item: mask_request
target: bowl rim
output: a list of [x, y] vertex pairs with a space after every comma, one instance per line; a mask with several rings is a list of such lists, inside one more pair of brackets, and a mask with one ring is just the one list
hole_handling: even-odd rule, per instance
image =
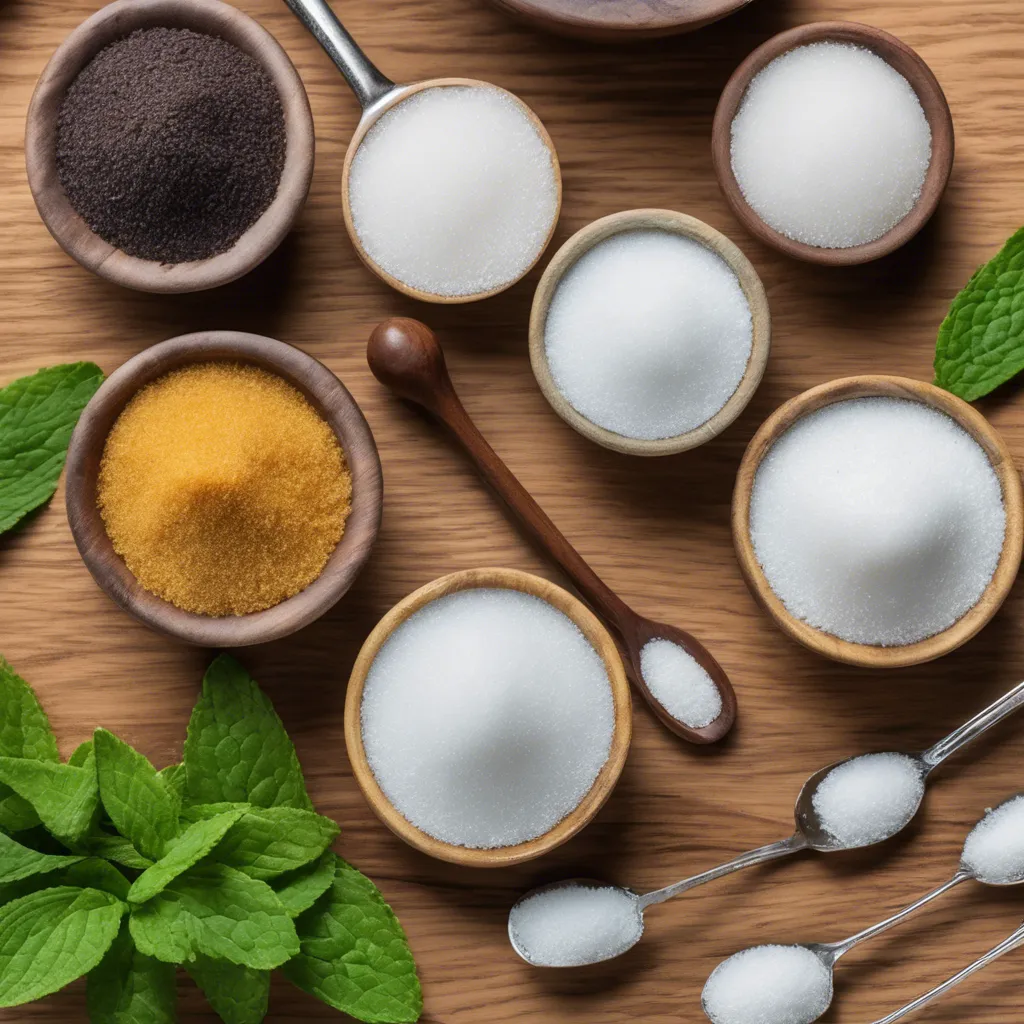
[[[341, 189], [344, 223], [355, 252], [363, 264], [378, 277], [398, 292], [418, 300], [434, 304], [451, 305], [470, 303], [493, 297], [511, 288], [531, 272], [543, 256], [550, 244], [560, 219], [563, 199], [563, 187], [560, 163], [554, 143], [544, 124], [528, 104], [515, 94], [493, 83], [469, 78], [448, 77], [425, 80], [408, 86], [399, 86], [379, 106], [375, 106], [360, 120], [347, 148], [343, 165]], [[516, 101], [525, 112], [550, 154], [557, 190], [556, 204], [552, 221], [545, 239], [531, 263], [514, 279], [493, 289], [465, 295], [443, 295], [422, 290], [407, 284], [394, 276], [377, 264], [364, 247], [356, 229], [351, 207], [349, 186], [352, 165], [356, 154], [365, 137], [381, 117], [415, 94], [428, 89], [452, 87], [486, 88], [500, 92]]]
[[[106, 379], [83, 411], [71, 438], [66, 465], [66, 509], [71, 530], [80, 555], [96, 582], [116, 604], [156, 631], [193, 645], [220, 648], [248, 646], [288, 636], [322, 616], [347, 592], [369, 556], [380, 525], [383, 496], [381, 465], [373, 435], [358, 405], [340, 380], [324, 364], [297, 348], [271, 338], [234, 331], [208, 331], [179, 336], [151, 346], [125, 362]], [[342, 537], [319, 577], [299, 593], [266, 610], [239, 616], [213, 617], [186, 612], [144, 589], [114, 550], [95, 502], [99, 465], [108, 432], [126, 405], [143, 386], [181, 366], [211, 361], [230, 361], [255, 365], [277, 375], [301, 392], [332, 428], [344, 452], [352, 480], [351, 508]]]
[[[790, 399], [771, 414], [750, 441], [739, 468], [733, 494], [731, 518], [734, 545], [742, 574], [753, 596], [784, 633], [812, 651], [839, 662], [869, 668], [898, 668], [921, 664], [946, 655], [972, 639], [991, 620], [1008, 595], [1019, 571], [1024, 543], [1024, 489], [1010, 450], [993, 426], [981, 414], [963, 400], [931, 384], [901, 376], [868, 374], [841, 378], [820, 384]], [[766, 454], [783, 434], [800, 419], [824, 407], [859, 397], [897, 397], [918, 402], [948, 415], [982, 447], [999, 480], [1007, 519], [1003, 545], [994, 575], [976, 603], [961, 618], [941, 632], [909, 645], [888, 647], [846, 641], [817, 628], [792, 615], [771, 588], [756, 555], [750, 533], [750, 503], [757, 471]]]
[[[376, 625], [359, 652], [348, 683], [344, 719], [345, 741], [354, 776], [373, 813], [398, 837], [416, 849], [436, 859], [466, 867], [489, 868], [504, 867], [532, 860], [564, 844], [591, 821], [613, 792], [626, 760], [632, 736], [632, 707], [628, 681], [622, 658], [608, 630], [582, 601], [548, 580], [516, 569], [489, 567], [458, 571], [432, 581], [401, 600]], [[587, 794], [573, 811], [540, 837], [512, 846], [488, 849], [462, 847], [436, 839], [412, 824], [395, 808], [378, 783], [369, 764], [362, 739], [361, 708], [366, 678], [377, 654], [396, 629], [418, 610], [448, 594], [479, 588], [511, 589], [534, 596], [555, 607], [575, 623], [601, 658], [608, 675], [614, 707], [614, 727], [609, 756]]]
[[[246, 13], [219, 0], [114, 0], [80, 23], [52, 54], [36, 85], [27, 113], [25, 143], [27, 177], [40, 216], [53, 238], [69, 256], [104, 279], [134, 290], [167, 294], [199, 291], [222, 286], [245, 275], [274, 251], [294, 225], [308, 194], [314, 163], [314, 129], [309, 102], [302, 81], [286, 52], [268, 31]], [[138, 29], [158, 27], [186, 28], [225, 39], [256, 60], [274, 83], [284, 111], [286, 144], [285, 161], [275, 199], [228, 251], [205, 260], [166, 265], [128, 255], [98, 236], [71, 205], [62, 188], [56, 164], [56, 124], [65, 93], [80, 71], [104, 46]]]
[[[722, 92], [714, 116], [712, 132], [712, 157], [718, 185], [734, 214], [751, 234], [778, 251], [802, 261], [829, 266], [851, 266], [876, 260], [896, 250], [914, 237], [934, 214], [949, 182], [955, 154], [955, 139], [952, 115], [945, 95], [933, 71], [918, 53], [897, 37], [872, 25], [844, 21], [824, 21], [806, 24], [777, 34], [753, 51], [733, 73]], [[745, 198], [733, 172], [731, 156], [731, 126], [752, 79], [774, 59], [801, 46], [824, 41], [846, 42], [863, 46], [882, 58], [908, 81], [922, 105], [932, 133], [932, 154], [919, 199], [907, 215], [877, 240], [844, 248], [829, 248], [812, 245], [789, 238], [766, 223]]]
[[[576, 431], [597, 444], [623, 454], [652, 457], [676, 454], [699, 446], [714, 438], [734, 422], [748, 405], [763, 378], [771, 348], [771, 315], [764, 286], [756, 270], [739, 247], [723, 234], [704, 222], [677, 211], [652, 208], [643, 208], [614, 213], [592, 222], [578, 231], [559, 249], [546, 268], [535, 291], [529, 325], [529, 351], [533, 373], [544, 396], [555, 412]], [[737, 277], [750, 307], [753, 326], [751, 350], [746, 369], [735, 391], [722, 408], [704, 423], [683, 434], [651, 440], [628, 437], [593, 423], [571, 405], [555, 383], [546, 355], [545, 332], [549, 309], [562, 278], [592, 247], [612, 236], [637, 230], [661, 230], [699, 242], [724, 260]]]

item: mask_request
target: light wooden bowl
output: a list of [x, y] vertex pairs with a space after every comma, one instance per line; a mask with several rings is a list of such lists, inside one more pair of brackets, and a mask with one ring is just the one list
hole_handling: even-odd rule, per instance
[[[866, 375], [835, 380], [812, 388], [787, 402], [768, 418], [749, 443], [739, 470], [733, 496], [732, 521], [734, 544], [741, 569], [751, 592], [785, 634], [816, 653], [840, 662], [871, 668], [896, 668], [924, 663], [948, 654], [970, 640], [987, 624], [1005, 600], [1018, 573], [1024, 546], [1024, 490], [1011, 454], [1001, 437], [982, 415], [961, 399], [928, 383], [896, 376]], [[1000, 482], [1006, 513], [1006, 530], [1002, 552], [993, 577], [976, 604], [962, 618], [942, 632], [910, 645], [889, 647], [853, 643], [828, 634], [793, 616], [772, 590], [757, 559], [750, 533], [750, 502], [757, 469], [776, 440], [798, 420], [826, 406], [851, 399], [874, 396], [893, 397], [917, 401], [949, 415], [983, 448]]]
[[[344, 223], [357, 254], [363, 263], [375, 274], [396, 290], [417, 300], [438, 304], [463, 304], [489, 298], [510, 288], [529, 273], [540, 259], [553, 237], [561, 211], [562, 187], [559, 159], [553, 142], [544, 125], [533, 111], [517, 96], [488, 82], [464, 78], [442, 78], [424, 81], [403, 88], [378, 107], [371, 108], [371, 116], [366, 116], [360, 121], [347, 149], [342, 176], [342, 196]], [[383, 115], [416, 93], [430, 88], [465, 87], [485, 88], [501, 92], [519, 104], [528, 116], [550, 154], [558, 190], [556, 206], [550, 229], [534, 260], [514, 279], [496, 288], [473, 294], [450, 296], [427, 292], [409, 285], [389, 273], [374, 261], [363, 245], [354, 225], [349, 194], [351, 168], [357, 151], [367, 134]]]
[[[219, 0], [115, 0], [81, 23], [57, 49], [41, 75], [29, 107], [26, 126], [26, 161], [29, 184], [42, 220], [60, 246], [81, 265], [113, 283], [141, 291], [171, 293], [202, 291], [228, 283], [248, 273], [276, 249], [296, 221], [308, 193], [313, 168], [314, 140], [312, 116], [303, 84], [286, 53], [269, 33], [243, 12]], [[186, 28], [225, 39], [256, 60], [276, 85], [284, 111], [286, 138], [285, 161], [275, 200], [229, 251], [206, 260], [169, 265], [127, 255], [99, 237], [70, 204], [61, 185], [56, 162], [57, 119], [67, 89], [84, 66], [106, 45], [136, 30], [155, 27]]]
[[[529, 333], [530, 358], [534, 374], [545, 397], [556, 413], [579, 433], [602, 446], [626, 454], [651, 457], [673, 454], [692, 449], [712, 439], [733, 423], [749, 402], [763, 377], [771, 345], [771, 319], [766, 293], [757, 272], [739, 248], [724, 235], [702, 221], [678, 212], [658, 209], [639, 209], [606, 216], [586, 226], [570, 238], [553, 257], [539, 282], [532, 306]], [[699, 242], [720, 256], [736, 274], [750, 307], [753, 321], [753, 336], [751, 353], [746, 370], [734, 394], [713, 417], [689, 432], [669, 438], [649, 440], [626, 437], [593, 423], [574, 408], [558, 388], [552, 375], [546, 354], [545, 331], [550, 306], [561, 280], [583, 255], [600, 242], [619, 233], [651, 229], [662, 230]]]
[[[72, 436], [67, 459], [66, 502], [70, 527], [83, 560], [99, 586], [121, 607], [157, 631], [191, 644], [221, 648], [253, 645], [286, 636], [306, 626], [328, 611], [348, 590], [369, 556], [380, 525], [383, 496], [381, 465], [372, 433], [354, 399], [334, 374], [314, 358], [289, 345], [263, 336], [227, 331], [211, 331], [177, 337], [144, 350], [113, 372], [87, 405]], [[222, 360], [252, 364], [278, 375], [300, 391], [332, 427], [345, 454], [352, 481], [352, 504], [343, 535], [320, 576], [301, 592], [267, 610], [240, 616], [212, 617], [185, 612], [144, 589], [115, 552], [97, 507], [97, 482], [102, 454], [109, 431], [125, 406], [140, 389], [170, 371], [194, 363]]]
[[629, 42], [694, 31], [745, 7], [752, 0], [490, 0], [495, 6], [540, 28], [562, 35], [600, 42]]
[[[628, 680], [617, 647], [607, 630], [582, 602], [552, 582], [520, 571], [500, 568], [484, 568], [453, 573], [424, 586], [396, 605], [376, 626], [359, 653], [349, 681], [345, 709], [345, 740], [355, 778], [373, 811], [388, 828], [408, 844], [434, 858], [467, 867], [504, 867], [535, 859], [565, 843], [589, 823], [608, 799], [618, 780], [627, 756], [632, 734], [632, 714]], [[599, 655], [608, 673], [614, 707], [614, 728], [609, 756], [588, 794], [571, 813], [541, 837], [514, 846], [490, 849], [473, 849], [439, 841], [413, 825], [393, 806], [377, 782], [368, 761], [362, 740], [361, 709], [365, 682], [375, 657], [397, 628], [421, 608], [448, 594], [479, 588], [511, 589], [540, 598], [572, 619]]]
[[[820, 22], [801, 26], [772, 37], [755, 51], [737, 68], [722, 92], [713, 121], [712, 154], [719, 185], [732, 210], [748, 231], [773, 248], [803, 261], [830, 266], [844, 266], [866, 263], [893, 252], [917, 234], [934, 213], [949, 181], [954, 157], [954, 127], [947, 100], [933, 72], [918, 54], [895, 36], [875, 27], [850, 22]], [[731, 156], [731, 131], [733, 122], [752, 79], [777, 57], [798, 47], [823, 41], [852, 43], [867, 48], [882, 58], [907, 80], [919, 98], [932, 131], [932, 159], [916, 206], [896, 225], [875, 241], [845, 248], [827, 248], [796, 241], [770, 227], [747, 202], [734, 175]]]

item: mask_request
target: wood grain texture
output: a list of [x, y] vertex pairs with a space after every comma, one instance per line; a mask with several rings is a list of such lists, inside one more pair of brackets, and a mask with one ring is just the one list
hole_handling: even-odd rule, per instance
[[[190, 331], [227, 328], [269, 335], [300, 346], [335, 370], [362, 407], [379, 443], [385, 475], [385, 516], [371, 562], [344, 600], [306, 631], [240, 655], [273, 699], [297, 745], [315, 803], [343, 825], [337, 850], [374, 877], [403, 920], [420, 961], [431, 1024], [664, 1024], [700, 1021], [699, 992], [718, 960], [755, 941], [835, 940], [873, 923], [951, 875], [967, 830], [984, 810], [1021, 788], [1022, 719], [1009, 721], [938, 773], [918, 825], [889, 848], [844, 856], [803, 856], [735, 876], [650, 912], [644, 941], [622, 961], [579, 972], [537, 972], [510, 953], [504, 920], [517, 895], [539, 883], [580, 874], [653, 889], [791, 832], [793, 802], [806, 776], [843, 756], [888, 746], [921, 750], [1024, 677], [1024, 590], [1019, 582], [993, 622], [963, 649], [929, 666], [879, 673], [830, 663], [785, 638], [749, 595], [732, 551], [728, 504], [741, 455], [760, 423], [782, 402], [823, 380], [870, 371], [930, 379], [935, 334], [955, 292], [1024, 220], [1024, 8], [1018, 0], [762, 0], [698, 33], [627, 48], [594, 47], [536, 33], [479, 0], [337, 0], [347, 26], [384, 69], [404, 81], [459, 74], [501, 84], [526, 100], [550, 130], [562, 160], [565, 194], [555, 246], [597, 217], [638, 206], [678, 209], [713, 224], [743, 247], [767, 286], [775, 338], [765, 379], [750, 405], [729, 431], [697, 450], [660, 460], [635, 460], [595, 446], [557, 419], [535, 385], [527, 355], [527, 322], [539, 270], [500, 297], [467, 307], [424, 307], [389, 290], [363, 267], [346, 238], [339, 198], [345, 148], [360, 116], [355, 100], [328, 59], [280, 0], [237, 0], [278, 38], [297, 65], [311, 98], [317, 131], [317, 161], [310, 197], [295, 231], [263, 266], [226, 289], [175, 298], [126, 292], [83, 270], [60, 250], [39, 220], [24, 176], [23, 121], [36, 77], [62, 38], [98, 5], [92, 0], [5, 0], [0, 6], [0, 383], [64, 360], [93, 359], [109, 371], [152, 343]], [[456, 385], [476, 423], [557, 524], [614, 589], [646, 615], [686, 624], [713, 649], [736, 685], [743, 714], [725, 745], [697, 750], [670, 736], [637, 701], [633, 746], [618, 788], [592, 824], [566, 846], [538, 862], [481, 875], [431, 860], [398, 841], [373, 815], [353, 779], [342, 747], [345, 684], [362, 641], [391, 606], [424, 583], [458, 569], [500, 564], [555, 578], [548, 562], [525, 543], [457, 449], [372, 379], [364, 359], [371, 327], [391, 314], [424, 317], [439, 332]], [[933, 68], [949, 100], [957, 127], [958, 159], [938, 214], [909, 246], [874, 264], [838, 270], [793, 262], [745, 234], [720, 195], [710, 157], [711, 122], [720, 91], [739, 62], [772, 34], [803, 22], [839, 18], [875, 24], [906, 40]], [[186, 724], [209, 653], [164, 639], [124, 614], [97, 588], [75, 550], [59, 493], [53, 504], [0, 543], [0, 648], [38, 690], [67, 754], [99, 725], [111, 728], [163, 766], [179, 759]], [[927, 913], [843, 958], [832, 1024], [865, 1024], [926, 989], [1010, 933], [1024, 917], [1024, 892], [964, 886]], [[1023, 1024], [1022, 956], [1015, 953], [921, 1016], [927, 1024]], [[0, 1011], [1, 1024], [79, 1024], [86, 1020], [83, 984], [37, 1005]], [[978, 403], [1020, 461], [1024, 456], [1024, 395], [1014, 385]], [[279, 980], [272, 994], [271, 1024], [339, 1020], [337, 1014]], [[193, 986], [183, 979], [183, 1024], [217, 1024]]]

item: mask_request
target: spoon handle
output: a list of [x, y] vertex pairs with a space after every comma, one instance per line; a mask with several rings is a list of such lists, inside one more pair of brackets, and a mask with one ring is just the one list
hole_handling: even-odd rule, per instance
[[877, 1021], [873, 1024], [893, 1024], [919, 1009], [929, 1004], [955, 987], [975, 973], [1006, 954], [1024, 945], [1024, 925], [1008, 938], [966, 968], [925, 994]]
[[748, 852], [722, 865], [669, 886], [643, 895], [639, 899], [639, 906], [642, 911], [650, 906], [664, 902], [689, 890], [738, 871], [799, 852], [807, 847], [807, 840], [799, 833], [784, 840], [770, 844]]
[[284, 0], [287, 5], [317, 40], [341, 72], [352, 89], [364, 111], [395, 89], [395, 83], [382, 74], [369, 59], [341, 23], [325, 0]]
[[933, 746], [922, 755], [922, 759], [928, 766], [930, 771], [1008, 716], [1024, 706], [1024, 682], [1022, 682], [979, 714]]
[[950, 880], [885, 920], [860, 932], [841, 942], [830, 944], [824, 947], [832, 954], [833, 960], [837, 960], [855, 946], [892, 928], [925, 906], [971, 877], [968, 872], [961, 870]]

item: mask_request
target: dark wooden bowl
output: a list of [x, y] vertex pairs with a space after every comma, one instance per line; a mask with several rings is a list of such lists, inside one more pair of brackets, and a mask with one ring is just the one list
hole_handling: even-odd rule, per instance
[[[933, 72], [918, 54], [899, 39], [876, 27], [846, 22], [820, 22], [801, 26], [774, 36], [756, 50], [737, 68], [721, 94], [713, 122], [712, 153], [718, 182], [735, 215], [752, 234], [779, 251], [803, 261], [832, 266], [855, 265], [875, 260], [899, 248], [917, 234], [935, 211], [947, 185], [954, 160], [954, 129], [948, 102]], [[823, 41], [846, 42], [863, 46], [880, 56], [907, 80], [919, 98], [932, 132], [931, 162], [917, 203], [907, 216], [877, 240], [859, 245], [836, 249], [810, 245], [792, 239], [770, 227], [746, 201], [733, 172], [731, 157], [731, 126], [751, 80], [774, 59], [800, 46]]]
[[[283, 48], [256, 21], [220, 0], [114, 0], [78, 26], [57, 49], [39, 79], [28, 110], [26, 128], [26, 161], [29, 184], [41, 217], [58, 244], [75, 260], [101, 277], [128, 288], [159, 293], [184, 293], [214, 288], [241, 277], [264, 260], [279, 245], [298, 217], [308, 192], [313, 170], [314, 134], [310, 108], [302, 82]], [[186, 28], [225, 39], [256, 60], [268, 74], [279, 92], [285, 119], [286, 155], [277, 195], [263, 215], [244, 233], [229, 251], [206, 260], [170, 265], [128, 256], [98, 236], [72, 207], [61, 186], [56, 163], [56, 123], [66, 90], [81, 70], [103, 47], [135, 30], [155, 27]]]
[[[81, 557], [97, 582], [116, 603], [155, 630], [191, 644], [213, 647], [236, 647], [261, 643], [289, 635], [319, 618], [347, 592], [368, 557], [380, 525], [383, 496], [381, 464], [370, 428], [351, 394], [327, 367], [295, 347], [266, 337], [231, 331], [213, 331], [181, 336], [153, 346], [132, 358], [110, 375], [86, 407], [71, 438], [67, 462], [66, 503], [70, 526]], [[304, 590], [270, 609], [241, 616], [211, 617], [183, 611], [144, 589], [114, 550], [97, 507], [97, 481], [101, 457], [109, 431], [128, 402], [141, 388], [168, 372], [188, 364], [215, 360], [228, 360], [255, 365], [277, 375], [296, 387], [331, 425], [345, 453], [352, 479], [352, 506], [343, 535], [320, 576]]]
[[538, 27], [561, 35], [601, 42], [618, 42], [640, 40], [694, 31], [720, 19], [749, 4], [752, 0], [490, 0], [495, 6]]

